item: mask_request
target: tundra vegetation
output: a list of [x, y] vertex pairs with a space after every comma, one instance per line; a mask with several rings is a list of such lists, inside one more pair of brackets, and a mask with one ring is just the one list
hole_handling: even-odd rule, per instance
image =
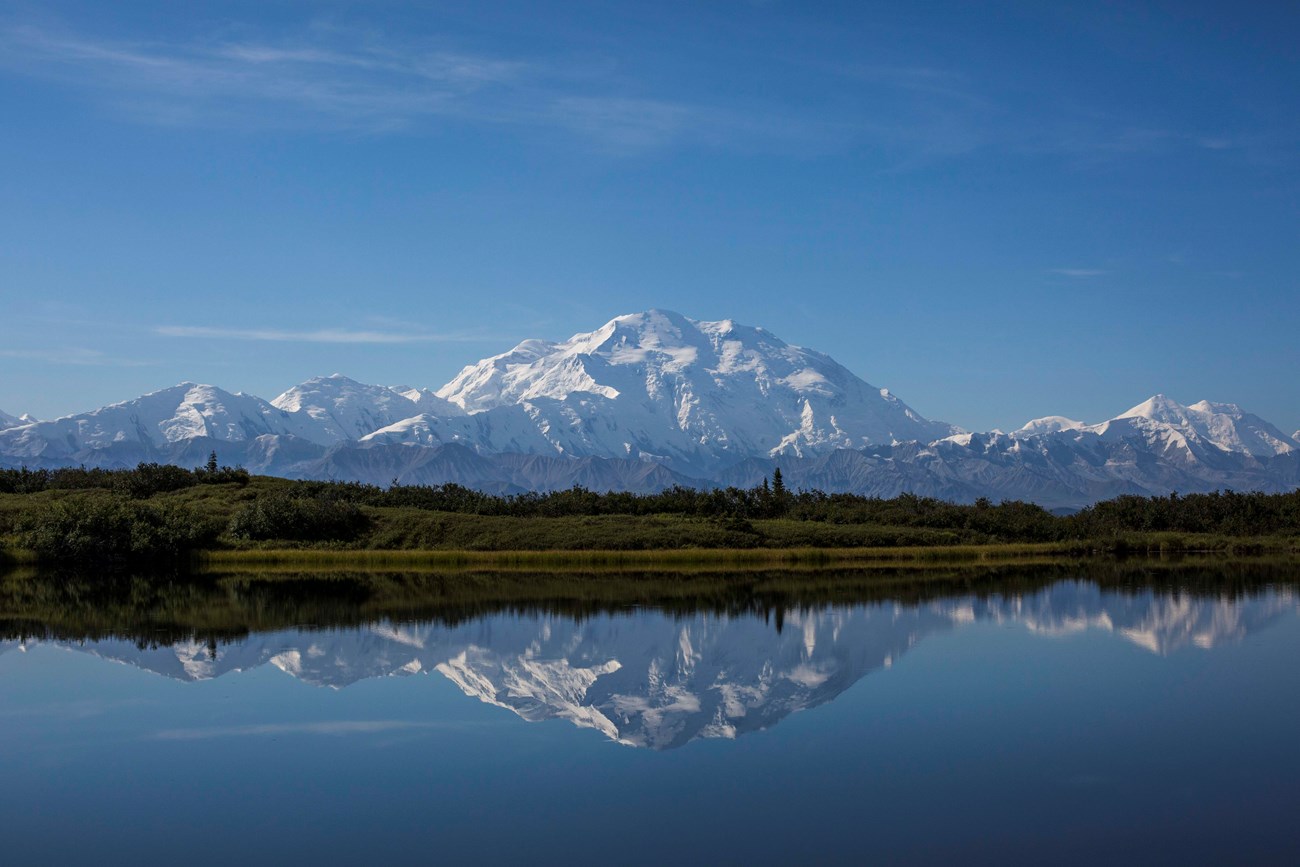
[[683, 552], [901, 549], [929, 552], [995, 545], [1009, 552], [1067, 554], [1200, 551], [1247, 553], [1300, 550], [1300, 492], [1273, 494], [1221, 492], [1157, 497], [1123, 496], [1063, 517], [1020, 501], [955, 503], [907, 494], [889, 499], [786, 488], [778, 477], [754, 487], [704, 490], [676, 487], [657, 493], [598, 492], [579, 488], [543, 493], [491, 494], [456, 485], [382, 487], [351, 482], [301, 481], [251, 475], [243, 469], [218, 466], [214, 455], [205, 467], [193, 469], [146, 463], [132, 469], [0, 470], [0, 558], [103, 565], [145, 562], [189, 563], [194, 553], [275, 550], [481, 552]]

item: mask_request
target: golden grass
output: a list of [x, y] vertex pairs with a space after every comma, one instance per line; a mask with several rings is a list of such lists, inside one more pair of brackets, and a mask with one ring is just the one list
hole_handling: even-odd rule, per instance
[[771, 568], [787, 569], [874, 566], [913, 566], [1011, 562], [1028, 564], [1057, 562], [1087, 553], [1075, 543], [1042, 543], [1032, 544], [964, 545], [938, 547], [737, 549], [501, 551], [294, 549], [257, 549], [210, 551], [198, 554], [198, 567], [219, 572], [230, 568], [285, 569], [300, 570], [306, 568], [359, 569], [367, 571], [550, 570], [590, 569], [643, 571], [647, 569], [678, 571]]

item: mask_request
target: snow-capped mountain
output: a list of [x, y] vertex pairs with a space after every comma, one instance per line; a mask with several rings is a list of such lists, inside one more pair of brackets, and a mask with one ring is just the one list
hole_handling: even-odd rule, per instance
[[1157, 395], [1098, 427], [1101, 434], [1109, 433], [1108, 426], [1130, 421], [1143, 431], [1175, 431], [1185, 437], [1198, 439], [1225, 451], [1248, 454], [1257, 457], [1270, 457], [1300, 450], [1300, 443], [1257, 416], [1245, 412], [1235, 404], [1213, 403], [1204, 400], [1185, 407], [1162, 395]]
[[131, 400], [84, 413], [0, 432], [0, 451], [9, 456], [24, 458], [75, 458], [95, 451], [146, 454], [168, 445], [199, 439], [221, 443], [243, 443], [265, 435], [292, 436], [319, 443], [329, 442], [318, 422], [306, 413], [289, 413], [260, 398], [240, 393], [231, 393], [215, 387], [187, 382]]
[[393, 387], [366, 385], [337, 373], [330, 376], [313, 378], [286, 391], [271, 401], [271, 405], [290, 414], [305, 413], [319, 424], [319, 435], [331, 442], [357, 440], [381, 428], [422, 413], [430, 413], [440, 416], [456, 416], [464, 414], [458, 407], [436, 396], [432, 391], [402, 386]]
[[1063, 432], [1091, 433], [1114, 440], [1136, 435], [1165, 447], [1180, 447], [1192, 443], [1208, 445], [1224, 451], [1260, 457], [1272, 457], [1300, 450], [1300, 440], [1289, 436], [1258, 416], [1245, 412], [1235, 404], [1213, 403], [1203, 400], [1186, 407], [1162, 394], [1158, 394], [1107, 421], [1091, 425], [1058, 416], [1051, 416], [1031, 421], [1012, 435], [1021, 438]]
[[[198, 681], [269, 664], [306, 683], [340, 689], [367, 678], [435, 673], [452, 681], [466, 695], [510, 711], [527, 721], [562, 719], [624, 744], [663, 750], [704, 738], [731, 738], [773, 726], [792, 713], [828, 702], [873, 671], [890, 667], [924, 639], [981, 622], [993, 622], [1052, 637], [1095, 630], [1160, 655], [1240, 641], [1284, 616], [1300, 614], [1300, 599], [1286, 587], [1239, 599], [1158, 591], [1114, 592], [1085, 581], [1064, 581], [1030, 594], [956, 597], [918, 605], [888, 603], [787, 612], [779, 629], [757, 616], [725, 616], [703, 613], [674, 616], [645, 611], [632, 614], [602, 614], [576, 620], [552, 614], [487, 616], [454, 626], [383, 621], [360, 629], [266, 632], [212, 648], [196, 640], [147, 648], [128, 640], [76, 641], [63, 646], [186, 681]], [[0, 653], [20, 647], [19, 642], [0, 642]]]
[[1032, 420], [1016, 431], [1011, 435], [1023, 438], [1064, 431], [1085, 429], [1087, 424], [1062, 416], [1047, 416]]
[[725, 321], [699, 322], [669, 311], [655, 310], [613, 319], [596, 331], [578, 334], [561, 344], [529, 339], [508, 352], [467, 367], [437, 394], [471, 413], [521, 406], [557, 453], [674, 461], [678, 467], [707, 470], [748, 456], [807, 455], [907, 440], [928, 441], [960, 432], [949, 424], [928, 421], [888, 392], [868, 384], [825, 355], [788, 344], [763, 329]]
[[296, 385], [272, 401], [189, 382], [113, 406], [50, 421], [0, 426], [0, 465], [46, 467], [66, 465], [129, 466], [146, 459], [195, 466], [214, 448], [223, 462], [259, 472], [293, 477], [424, 484], [454, 482], [497, 492], [572, 487], [645, 491], [672, 485], [757, 484], [779, 466], [792, 486], [890, 496], [907, 492], [968, 502], [980, 497], [1030, 500], [1052, 508], [1077, 508], [1114, 495], [1188, 493], [1226, 489], [1278, 492], [1300, 488], [1300, 440], [1234, 405], [1203, 401], [1185, 407], [1161, 394], [1096, 425], [1054, 415], [1038, 419], [1011, 433], [972, 434], [922, 417], [887, 391], [868, 384], [823, 354], [789, 345], [765, 330], [726, 321], [696, 321], [665, 310], [615, 317], [599, 329], [558, 342], [531, 340], [465, 368], [440, 390], [368, 385], [337, 374]]
[[13, 416], [0, 409], [0, 430], [4, 430], [9, 428], [18, 427], [34, 423], [39, 420], [30, 415], [26, 414], [19, 416]]

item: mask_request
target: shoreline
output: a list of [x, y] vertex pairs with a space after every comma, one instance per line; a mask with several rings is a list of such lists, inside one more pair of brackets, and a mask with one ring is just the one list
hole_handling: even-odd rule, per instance
[[616, 550], [610, 549], [488, 550], [405, 549], [398, 550], [287, 548], [213, 550], [196, 552], [195, 564], [205, 570], [227, 567], [322, 565], [371, 568], [527, 568], [691, 566], [747, 568], [762, 567], [834, 567], [864, 565], [905, 565], [998, 562], [1049, 562], [1087, 557], [1074, 543], [1016, 544], [847, 548], [701, 548]]
[[510, 569], [551, 570], [594, 568], [614, 570], [644, 568], [738, 570], [761, 568], [812, 570], [823, 568], [945, 566], [975, 564], [1043, 565], [1090, 561], [1111, 561], [1128, 557], [1151, 560], [1188, 558], [1273, 557], [1300, 554], [1293, 541], [1243, 538], [1230, 547], [1171, 547], [1159, 544], [1115, 550], [1090, 542], [1004, 543], [973, 545], [829, 548], [705, 548], [610, 550], [480, 550], [406, 549], [396, 550], [293, 548], [227, 549], [196, 552], [193, 563], [201, 572], [235, 568], [349, 568], [380, 571], [452, 571], [464, 569]]

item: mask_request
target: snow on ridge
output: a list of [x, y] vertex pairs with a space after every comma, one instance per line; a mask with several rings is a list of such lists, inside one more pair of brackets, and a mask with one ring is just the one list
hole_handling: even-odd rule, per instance
[[1081, 430], [1089, 426], [1084, 423], [1064, 416], [1052, 415], [1031, 420], [1011, 435], [1014, 436], [1024, 436], [1040, 434], [1053, 433], [1060, 431]]
[[1134, 418], [1138, 417], [1171, 423], [1187, 418], [1188, 409], [1162, 393], [1158, 393], [1117, 416], [1115, 418]]
[[558, 452], [610, 457], [670, 454], [693, 466], [708, 467], [742, 457], [808, 454], [910, 440], [928, 441], [957, 432], [953, 426], [929, 421], [884, 390], [870, 386], [828, 356], [788, 344], [764, 329], [738, 324], [734, 320], [698, 321], [669, 310], [656, 309], [615, 317], [594, 331], [575, 334], [564, 342], [525, 341], [512, 350], [466, 367], [436, 394], [472, 414], [523, 405]]
[[1225, 451], [1243, 453], [1258, 457], [1270, 457], [1300, 450], [1300, 441], [1288, 436], [1261, 418], [1246, 412], [1234, 403], [1218, 403], [1202, 400], [1189, 406], [1183, 406], [1163, 395], [1157, 395], [1123, 414], [1117, 418], [1147, 419], [1175, 430], [1187, 438], [1205, 441]]
[[323, 438], [331, 442], [353, 441], [407, 418], [423, 414], [453, 416], [461, 414], [460, 409], [443, 400], [427, 389], [417, 389], [406, 386], [382, 386], [366, 384], [336, 373], [326, 377], [315, 377], [289, 389], [271, 401], [272, 405], [287, 412], [305, 414], [318, 424]]
[[19, 416], [14, 416], [0, 409], [0, 430], [6, 430], [12, 428], [20, 427], [31, 424], [37, 423], [39, 420], [29, 414], [23, 414]]
[[1049, 416], [1031, 421], [1011, 435], [1021, 439], [1057, 434], [1077, 436], [1091, 434], [1109, 438], [1136, 436], [1162, 448], [1188, 449], [1197, 444], [1206, 444], [1228, 452], [1260, 457], [1270, 457], [1300, 451], [1300, 431], [1289, 437], [1263, 419], [1245, 411], [1237, 404], [1202, 401], [1185, 406], [1163, 394], [1157, 394], [1102, 423], [1089, 424], [1058, 416]]
[[133, 446], [149, 450], [202, 437], [225, 442], [246, 442], [265, 435], [292, 435], [319, 442], [317, 426], [307, 415], [285, 412], [256, 396], [228, 392], [214, 386], [187, 381], [142, 396], [90, 411], [0, 431], [0, 452], [13, 457], [69, 457], [82, 451]]

